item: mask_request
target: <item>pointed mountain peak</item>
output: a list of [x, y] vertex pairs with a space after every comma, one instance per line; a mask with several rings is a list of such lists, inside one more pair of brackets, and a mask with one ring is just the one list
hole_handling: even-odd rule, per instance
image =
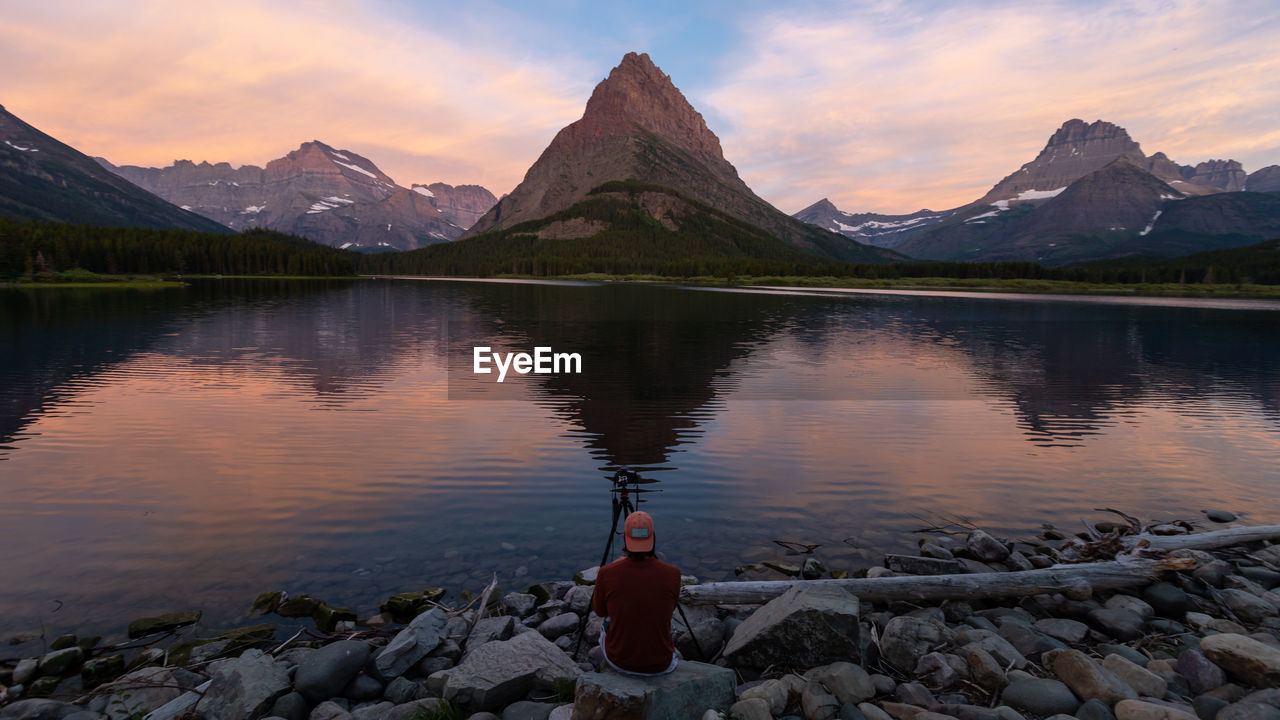
[[628, 134], [636, 126], [660, 136], [705, 159], [718, 163], [725, 163], [719, 140], [708, 128], [703, 117], [693, 107], [668, 76], [661, 71], [646, 54], [633, 52], [625, 55], [620, 63], [596, 87], [587, 103], [581, 122], [590, 126], [592, 136]]

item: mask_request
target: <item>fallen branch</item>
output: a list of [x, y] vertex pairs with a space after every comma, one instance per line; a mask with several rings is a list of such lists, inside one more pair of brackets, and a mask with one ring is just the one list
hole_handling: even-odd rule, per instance
[[923, 576], [903, 576], [803, 581], [766, 581], [713, 583], [686, 586], [681, 589], [680, 602], [687, 604], [762, 604], [798, 585], [831, 585], [839, 587], [862, 599], [871, 601], [968, 599], [1024, 596], [1050, 592], [1062, 592], [1071, 596], [1081, 596], [1094, 589], [1117, 589], [1148, 584], [1165, 571], [1192, 569], [1195, 561], [1188, 558], [1170, 558], [1156, 559], [1134, 558], [1119, 561], [1056, 566], [1040, 570]]
[[1236, 527], [1201, 533], [1162, 536], [1156, 535], [1139, 535], [1126, 537], [1123, 542], [1126, 548], [1134, 547], [1141, 539], [1149, 540], [1151, 549], [1165, 550], [1186, 549], [1207, 550], [1247, 544], [1267, 540], [1280, 539], [1280, 525], [1266, 525], [1262, 526]]
[[[1114, 561], [1060, 565], [1045, 569], [1011, 572], [816, 580], [723, 582], [681, 587], [680, 601], [688, 605], [709, 604], [763, 604], [798, 585], [831, 585], [839, 587], [862, 599], [874, 601], [904, 600], [908, 601], [1016, 597], [1059, 591], [1070, 596], [1083, 596], [1092, 590], [1137, 587], [1153, 582], [1163, 572], [1193, 569], [1196, 563], [1190, 558], [1153, 558], [1124, 556]], [[1280, 538], [1280, 525], [1233, 528], [1189, 535], [1163, 536], [1140, 535], [1124, 538], [1124, 545], [1131, 548], [1146, 540], [1152, 550], [1211, 549]]]

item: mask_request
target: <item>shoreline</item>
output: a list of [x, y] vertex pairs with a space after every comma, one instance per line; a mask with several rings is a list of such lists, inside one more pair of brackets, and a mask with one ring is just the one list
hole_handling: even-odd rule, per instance
[[[1255, 665], [1280, 673], [1280, 548], [1280, 528], [1268, 526], [1270, 540], [1208, 551], [1190, 548], [1205, 537], [1186, 522], [1140, 527], [1137, 522], [1101, 521], [1076, 538], [1050, 528], [1037, 538], [1002, 541], [977, 528], [930, 528], [917, 556], [891, 555], [864, 573], [863, 586], [885, 578], [920, 586], [939, 574], [960, 572], [988, 589], [1028, 571], [1088, 566], [1145, 537], [1148, 548], [1188, 546], [1161, 554], [1178, 567], [1128, 589], [1105, 590], [1087, 585], [986, 600], [981, 590], [938, 602], [921, 595], [855, 598], [838, 586], [850, 573], [827, 570], [812, 552], [737, 568], [744, 581], [700, 585], [684, 591], [692, 635], [678, 613], [673, 619], [674, 642], [693, 672], [700, 658], [732, 670], [734, 716], [751, 720], [796, 715], [826, 720], [856, 708], [864, 720], [940, 720], [923, 712], [966, 720], [1010, 720], [1067, 715], [1085, 720], [1103, 720], [1098, 704], [1124, 720], [1252, 720], [1280, 695], [1256, 695], [1269, 681], [1249, 682]], [[0, 719], [24, 717], [9, 708], [54, 707], [122, 719], [110, 705], [129, 695], [152, 720], [171, 720], [194, 705], [207, 719], [276, 716], [302, 720], [324, 710], [327, 720], [427, 717], [484, 717], [523, 702], [566, 717], [573, 701], [568, 682], [578, 687], [578, 703], [610, 703], [609, 677], [590, 675], [586, 655], [600, 622], [590, 611], [592, 568], [574, 578], [533, 584], [525, 591], [495, 590], [496, 580], [481, 594], [462, 593], [450, 604], [442, 588], [394, 595], [369, 617], [302, 595], [262, 592], [239, 627], [201, 637], [198, 611], [134, 621], [129, 641], [102, 649], [92, 638], [60, 637], [19, 661], [0, 661]], [[710, 588], [820, 579], [839, 582], [799, 585], [765, 603], [697, 601]], [[238, 715], [222, 707], [235, 695], [231, 670], [240, 678], [274, 675], [273, 696], [253, 713]], [[366, 656], [316, 692], [304, 692], [309, 667], [338, 645]], [[562, 682], [517, 681], [518, 694], [486, 688], [482, 676], [514, 672], [510, 659], [541, 663]], [[821, 592], [825, 628], [846, 627], [845, 633], [812, 635], [812, 624], [789, 628], [778, 604], [800, 607]], [[290, 637], [254, 618], [269, 614], [313, 620]], [[1228, 513], [1210, 512], [1208, 527], [1236, 520]], [[758, 629], [764, 615], [779, 619], [768, 632]], [[168, 714], [160, 709], [185, 698], [186, 707]], [[1111, 693], [1086, 697], [1098, 685]]]

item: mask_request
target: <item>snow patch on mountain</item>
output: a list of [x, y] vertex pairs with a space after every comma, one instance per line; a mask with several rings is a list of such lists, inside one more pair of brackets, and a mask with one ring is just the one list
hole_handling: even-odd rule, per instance
[[435, 197], [433, 192], [426, 187], [422, 186], [414, 186], [413, 191], [417, 193], [426, 197], [431, 198]]
[[5, 140], [5, 144], [11, 147], [16, 150], [24, 152], [37, 152], [40, 151], [36, 148], [28, 146], [26, 147], [20, 146], [13, 143], [8, 140]]
[[374, 173], [364, 169], [354, 164], [341, 162], [335, 160], [336, 164], [346, 167], [363, 174], [371, 178], [377, 179], [378, 176]]

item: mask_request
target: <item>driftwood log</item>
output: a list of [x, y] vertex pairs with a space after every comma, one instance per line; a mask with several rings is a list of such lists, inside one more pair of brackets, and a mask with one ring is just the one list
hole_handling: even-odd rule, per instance
[[[690, 605], [726, 604], [763, 604], [798, 585], [832, 585], [840, 587], [861, 599], [875, 601], [933, 601], [1026, 596], [1048, 592], [1060, 592], [1071, 597], [1084, 598], [1097, 589], [1117, 589], [1142, 586], [1154, 581], [1165, 571], [1194, 569], [1195, 561], [1189, 558], [1150, 558], [1122, 556], [1115, 561], [1058, 565], [1045, 569], [1009, 572], [814, 580], [718, 582], [681, 587], [680, 602]], [[1222, 548], [1264, 540], [1280, 538], [1280, 525], [1244, 527], [1180, 536], [1135, 536], [1126, 542], [1131, 547], [1146, 539], [1152, 548], [1161, 550]]]

